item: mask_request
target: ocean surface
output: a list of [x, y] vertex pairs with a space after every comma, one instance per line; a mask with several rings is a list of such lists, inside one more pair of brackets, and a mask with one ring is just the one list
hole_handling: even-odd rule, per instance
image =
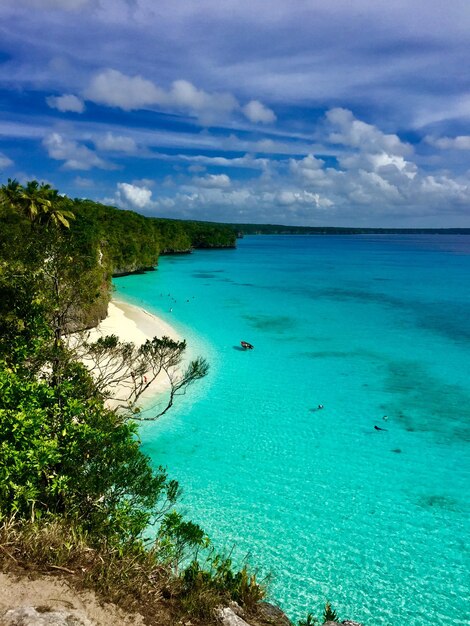
[[[251, 236], [239, 241], [237, 250], [196, 251], [193, 255], [162, 257], [157, 272], [116, 279], [116, 295], [160, 315], [186, 336], [191, 352], [208, 358], [211, 373], [179, 400], [176, 407], [157, 422], [142, 425], [143, 448], [157, 466], [163, 463], [184, 488], [181, 509], [194, 521], [200, 523], [218, 547], [232, 552], [235, 559], [249, 559], [262, 576], [271, 573], [270, 596], [295, 620], [312, 611], [318, 616], [328, 598], [342, 619], [354, 619], [370, 626], [470, 625], [469, 605], [470, 591], [468, 536], [470, 524], [470, 236], [426, 235], [359, 236]], [[252, 342], [254, 351], [241, 351], [239, 340]]]

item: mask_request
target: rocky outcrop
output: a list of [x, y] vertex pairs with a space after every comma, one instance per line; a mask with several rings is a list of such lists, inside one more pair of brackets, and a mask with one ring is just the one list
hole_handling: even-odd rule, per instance
[[278, 607], [267, 602], [261, 602], [257, 605], [256, 612], [247, 616], [242, 608], [235, 602], [231, 602], [228, 607], [219, 607], [216, 611], [216, 618], [225, 626], [292, 626], [292, 624], [284, 612]]

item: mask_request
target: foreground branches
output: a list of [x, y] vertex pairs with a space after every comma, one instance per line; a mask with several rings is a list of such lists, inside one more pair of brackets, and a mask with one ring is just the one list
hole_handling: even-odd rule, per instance
[[[121, 342], [116, 335], [109, 335], [92, 342], [85, 339], [76, 350], [93, 377], [96, 387], [102, 396], [113, 401], [118, 408], [132, 411], [135, 419], [154, 420], [166, 413], [172, 406], [176, 396], [185, 394], [188, 387], [207, 374], [209, 365], [204, 358], [199, 357], [191, 361], [184, 370], [182, 365], [186, 344], [185, 340], [177, 341], [165, 336], [161, 338], [155, 337], [139, 347], [131, 342]], [[165, 404], [155, 415], [144, 417], [139, 416], [135, 406], [144, 393], [157, 379], [163, 383], [161, 397], [167, 398]]]

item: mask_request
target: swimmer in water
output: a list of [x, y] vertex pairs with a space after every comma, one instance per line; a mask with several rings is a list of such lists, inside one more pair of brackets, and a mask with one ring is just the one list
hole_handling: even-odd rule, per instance
[[385, 421], [388, 421], [388, 415], [385, 415], [381, 418]]
[[324, 405], [320, 404], [319, 403], [318, 408], [319, 410], [324, 408]]
[[378, 425], [374, 425], [374, 429], [378, 431], [385, 431], [388, 430], [383, 428], [376, 426]]

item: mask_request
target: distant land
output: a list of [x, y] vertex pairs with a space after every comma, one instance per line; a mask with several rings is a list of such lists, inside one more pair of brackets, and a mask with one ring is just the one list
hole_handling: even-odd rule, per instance
[[330, 227], [322, 226], [318, 227], [298, 226], [292, 226], [268, 224], [231, 224], [224, 224], [234, 229], [240, 235], [284, 234], [305, 235], [347, 235], [370, 234], [455, 234], [470, 235], [470, 228], [384, 228]]

